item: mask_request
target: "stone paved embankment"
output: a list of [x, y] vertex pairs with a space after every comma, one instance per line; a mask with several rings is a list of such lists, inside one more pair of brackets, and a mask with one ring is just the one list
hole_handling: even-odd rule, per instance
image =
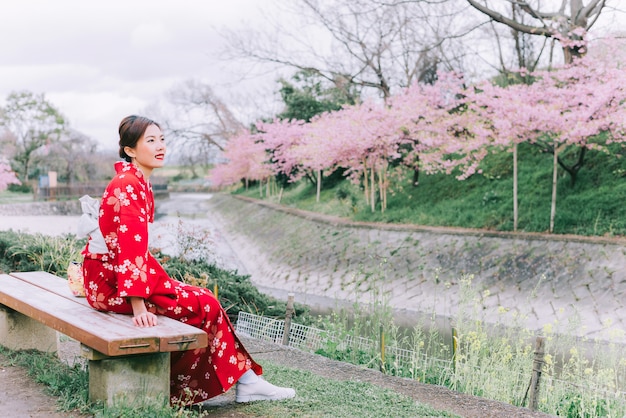
[[624, 301], [626, 286], [626, 240], [540, 234], [518, 234], [444, 228], [421, 228], [416, 226], [354, 223], [338, 218], [300, 211], [260, 201], [218, 194], [209, 200], [209, 218], [215, 219], [254, 283], [269, 293], [295, 292], [297, 301], [311, 305], [321, 298], [325, 300], [377, 302], [394, 308], [399, 317], [407, 319], [436, 315], [444, 321], [457, 313], [460, 306], [478, 310], [488, 321], [520, 325], [541, 334], [547, 326], [555, 332], [622, 342], [626, 316]]

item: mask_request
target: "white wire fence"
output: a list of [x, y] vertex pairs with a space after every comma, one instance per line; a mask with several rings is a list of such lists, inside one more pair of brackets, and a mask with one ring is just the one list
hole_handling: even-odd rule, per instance
[[[238, 334], [295, 348], [308, 352], [325, 354], [331, 352], [334, 358], [345, 360], [357, 359], [368, 367], [379, 368], [388, 374], [416, 379], [423, 382], [444, 385], [463, 392], [475, 393], [484, 390], [483, 396], [525, 406], [530, 387], [532, 364], [515, 367], [492, 364], [487, 369], [471, 363], [437, 358], [428, 354], [391, 345], [385, 346], [383, 337], [378, 341], [294, 323], [289, 320], [270, 318], [239, 311], [236, 328]], [[609, 417], [626, 416], [626, 392], [599, 387], [592, 387], [581, 381], [574, 382], [562, 380], [544, 373], [538, 393], [539, 404], [550, 405], [549, 409], [561, 416]], [[482, 388], [477, 388], [475, 383], [467, 384], [461, 376], [471, 374]], [[507, 391], [503, 384], [503, 380], [512, 381], [514, 388]], [[342, 357], [340, 353], [352, 353], [352, 358], [348, 355]], [[488, 386], [496, 389], [487, 390]]]
[[[237, 319], [236, 328], [238, 333], [251, 337], [280, 344], [284, 343], [285, 334], [288, 334], [286, 345], [309, 352], [317, 352], [321, 350], [326, 350], [330, 346], [334, 347], [337, 351], [342, 350], [361, 351], [375, 354], [380, 348], [380, 342], [360, 337], [355, 337], [349, 334], [340, 336], [337, 333], [295, 323], [290, 324], [289, 331], [285, 326], [285, 320], [269, 318], [240, 311]], [[423, 362], [428, 356], [413, 351], [388, 345], [385, 349], [385, 355], [400, 364], [410, 364], [415, 362], [417, 357], [421, 357]], [[451, 368], [452, 361], [436, 360], [444, 367]]]

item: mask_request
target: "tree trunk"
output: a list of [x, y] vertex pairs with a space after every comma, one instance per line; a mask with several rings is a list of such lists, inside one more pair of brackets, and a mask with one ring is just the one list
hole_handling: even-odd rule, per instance
[[370, 174], [371, 175], [370, 180], [370, 184], [372, 187], [370, 190], [370, 205], [372, 209], [372, 213], [376, 212], [376, 173], [374, 173], [374, 167], [372, 163], [372, 168]]
[[[577, 161], [569, 167], [563, 159], [558, 156], [556, 157], [558, 163], [570, 177], [571, 186], [575, 185], [577, 174], [584, 165], [587, 148], [584, 146], [579, 146], [578, 155]], [[541, 150], [543, 152], [552, 154], [556, 154], [556, 145], [548, 144], [544, 142], [538, 142], [533, 145], [538, 146]], [[565, 144], [561, 145], [561, 149], [565, 149]]]
[[320, 201], [321, 187], [321, 183], [322, 179], [321, 178], [321, 171], [319, 168], [317, 171], [316, 199], [316, 203], [319, 203]]
[[381, 167], [378, 174], [379, 191], [379, 195], [381, 204], [381, 213], [384, 213], [385, 209], [384, 187], [383, 176], [383, 168]]
[[389, 164], [385, 163], [385, 167], [383, 173], [383, 183], [384, 187], [383, 202], [383, 206], [386, 211], [387, 205], [387, 198], [388, 182], [388, 178], [387, 171], [388, 165]]
[[551, 207], [549, 232], [552, 233], [554, 232], [554, 223], [556, 208], [557, 189], [558, 169], [558, 150], [556, 140], [554, 146], [553, 171], [552, 197]]
[[517, 232], [518, 224], [518, 151], [518, 145], [516, 142], [513, 147], [513, 201], [514, 221], [513, 230]]
[[366, 162], [364, 159], [363, 164], [363, 175], [364, 189], [365, 199], [366, 205], [369, 205], [369, 199], [368, 178], [368, 174]]
[[579, 150], [577, 162], [570, 167], [568, 167], [562, 159], [558, 157], [558, 162], [561, 167], [570, 175], [570, 182], [572, 187], [575, 185], [577, 174], [584, 165], [585, 161], [584, 159], [586, 154], [587, 148], [582, 146]]

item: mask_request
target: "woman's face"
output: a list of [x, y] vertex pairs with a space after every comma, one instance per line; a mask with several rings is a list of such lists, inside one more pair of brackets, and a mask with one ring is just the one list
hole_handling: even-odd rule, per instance
[[126, 154], [133, 159], [133, 163], [141, 169], [144, 175], [149, 176], [153, 169], [163, 167], [166, 149], [164, 136], [160, 128], [155, 125], [149, 125], [146, 129], [143, 135], [138, 141], [134, 148], [125, 147]]

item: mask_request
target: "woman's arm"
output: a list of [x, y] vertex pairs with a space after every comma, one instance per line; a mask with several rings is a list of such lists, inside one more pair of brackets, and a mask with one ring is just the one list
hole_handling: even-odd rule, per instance
[[139, 297], [129, 297], [130, 301], [133, 311], [133, 322], [136, 326], [143, 327], [149, 327], [157, 325], [157, 316], [152, 313], [147, 311], [144, 299]]

